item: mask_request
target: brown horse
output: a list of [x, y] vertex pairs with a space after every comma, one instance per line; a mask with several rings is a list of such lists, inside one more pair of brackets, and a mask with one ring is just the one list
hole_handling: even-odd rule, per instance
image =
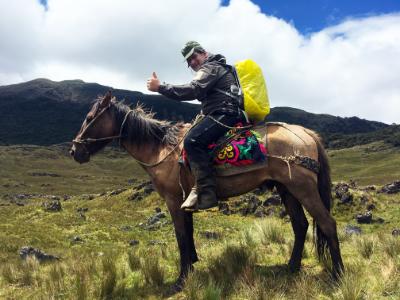
[[[335, 277], [339, 276], [344, 269], [340, 252], [336, 223], [330, 214], [331, 200], [331, 185], [330, 172], [326, 154], [317, 135], [313, 132], [300, 126], [277, 123], [267, 123], [264, 127], [264, 142], [268, 149], [268, 166], [228, 176], [218, 176], [217, 181], [217, 193], [220, 198], [226, 198], [243, 194], [263, 185], [267, 184], [276, 186], [286, 210], [290, 217], [295, 237], [292, 253], [288, 264], [291, 271], [296, 271], [300, 269], [302, 255], [308, 224], [303, 208], [307, 210], [314, 220], [316, 248], [320, 259], [329, 248], [333, 268], [332, 272]], [[119, 139], [121, 146], [125, 148], [133, 158], [137, 160], [148, 173], [156, 190], [165, 200], [173, 221], [180, 254], [180, 274], [175, 286], [178, 289], [182, 287], [184, 279], [198, 259], [193, 238], [193, 224], [192, 213], [181, 210], [180, 206], [192, 187], [194, 180], [188, 168], [179, 166], [178, 160], [182, 149], [182, 141], [190, 124], [174, 124], [153, 119], [151, 114], [144, 112], [141, 108], [131, 109], [127, 106], [116, 101], [109, 92], [104, 98], [100, 98], [92, 107], [73, 142], [70, 153], [77, 162], [82, 163], [88, 162], [90, 157], [108, 144], [112, 139]]]

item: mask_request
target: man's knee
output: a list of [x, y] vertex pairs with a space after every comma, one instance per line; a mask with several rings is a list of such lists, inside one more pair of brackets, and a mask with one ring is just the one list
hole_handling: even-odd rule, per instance
[[192, 149], [197, 147], [198, 146], [198, 142], [196, 138], [192, 137], [188, 136], [190, 137], [187, 137], [184, 141], [184, 149], [185, 147], [186, 151], [190, 151]]

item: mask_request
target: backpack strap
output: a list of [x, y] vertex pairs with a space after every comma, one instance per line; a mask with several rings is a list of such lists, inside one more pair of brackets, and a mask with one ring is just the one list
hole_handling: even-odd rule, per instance
[[230, 68], [233, 75], [235, 79], [237, 85], [240, 90], [240, 94], [242, 93], [242, 89], [241, 86], [237, 72], [236, 67], [231, 65], [226, 65]]
[[215, 90], [232, 98], [237, 99], [238, 96], [235, 95], [227, 91], [221, 90], [223, 89], [215, 88], [213, 89]]
[[227, 96], [232, 98], [238, 102], [239, 106], [240, 109], [244, 111], [244, 104], [242, 90], [238, 76], [235, 66], [230, 65], [226, 64], [219, 64], [224, 67], [225, 71], [222, 74], [218, 80], [220, 79], [224, 76], [229, 72], [231, 72], [235, 80], [236, 85], [238, 88], [238, 93], [237, 95], [235, 94], [231, 91], [227, 91], [217, 88], [213, 89]]

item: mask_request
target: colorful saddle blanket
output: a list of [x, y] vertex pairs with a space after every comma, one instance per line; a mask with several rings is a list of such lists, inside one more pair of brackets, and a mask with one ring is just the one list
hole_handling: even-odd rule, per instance
[[233, 129], [229, 131], [225, 136], [225, 142], [223, 141], [219, 144], [213, 144], [209, 145], [209, 149], [214, 153], [214, 164], [218, 166], [220, 165], [229, 164], [235, 166], [243, 166], [265, 161], [267, 152], [263, 143], [259, 141], [259, 137], [257, 133], [250, 130], [246, 130], [241, 132], [234, 132], [238, 130]]
[[[239, 127], [229, 131], [214, 144], [209, 144], [210, 153], [214, 158], [214, 163], [215, 167], [244, 166], [266, 161], [266, 157], [267, 151], [259, 136], [255, 131], [249, 130], [244, 130]], [[182, 157], [184, 162], [187, 162], [186, 152], [184, 150]]]

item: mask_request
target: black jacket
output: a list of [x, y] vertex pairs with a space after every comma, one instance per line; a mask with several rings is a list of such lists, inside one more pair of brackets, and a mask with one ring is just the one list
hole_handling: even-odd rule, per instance
[[239, 110], [239, 104], [235, 99], [214, 89], [217, 88], [224, 91], [230, 91], [230, 86], [236, 84], [234, 75], [226, 65], [226, 61], [225, 57], [219, 54], [215, 55], [210, 54], [208, 58], [203, 64], [197, 72], [195, 77], [190, 83], [182, 85], [160, 84], [159, 93], [173, 99], [181, 101], [193, 100], [198, 99], [201, 103], [202, 111], [205, 115], [213, 113], [233, 114], [237, 114]]

